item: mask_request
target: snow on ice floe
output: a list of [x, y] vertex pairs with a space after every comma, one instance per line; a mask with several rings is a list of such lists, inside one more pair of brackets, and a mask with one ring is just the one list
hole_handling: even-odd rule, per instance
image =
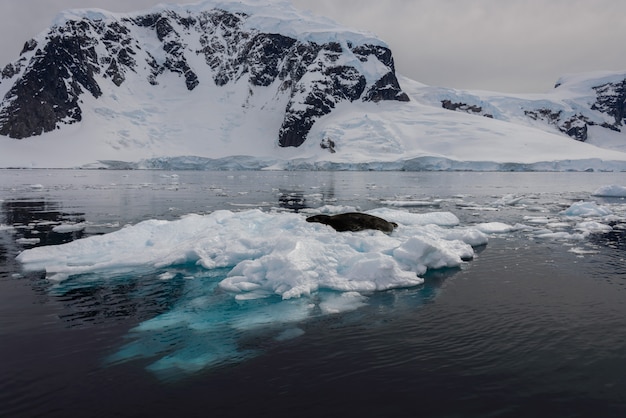
[[239, 212], [217, 211], [207, 215], [188, 215], [176, 221], [149, 220], [103, 236], [95, 236], [58, 246], [36, 248], [24, 252], [17, 257], [27, 269], [45, 269], [51, 277], [61, 280], [70, 276], [108, 270], [142, 268], [162, 269], [170, 266], [193, 264], [209, 269], [231, 268], [230, 274], [219, 285], [242, 299], [260, 298], [278, 294], [283, 299], [307, 296], [321, 288], [339, 291], [373, 291], [421, 284], [420, 276], [429, 268], [455, 267], [473, 254], [470, 242], [474, 245], [486, 243], [486, 236], [480, 236], [473, 230], [456, 230], [451, 240], [449, 228], [459, 225], [458, 217], [448, 212], [417, 214], [387, 209], [378, 209], [369, 212], [396, 221], [401, 225], [391, 236], [377, 231], [341, 234], [326, 225], [306, 223], [303, 215], [287, 213], [274, 214], [253, 210]]
[[240, 349], [238, 342], [243, 332], [262, 332], [277, 340], [293, 339], [303, 332], [296, 324], [311, 317], [353, 311], [366, 305], [373, 292], [396, 288], [417, 286], [423, 283], [422, 275], [429, 269], [457, 267], [474, 256], [473, 246], [487, 244], [487, 236], [478, 230], [460, 225], [459, 219], [449, 211], [419, 214], [384, 208], [368, 212], [399, 223], [399, 227], [389, 235], [376, 231], [339, 233], [327, 225], [306, 222], [306, 214], [248, 210], [237, 212], [222, 210], [206, 215], [188, 215], [174, 221], [148, 220], [105, 235], [93, 236], [61, 245], [40, 247], [24, 251], [17, 257], [26, 270], [45, 270], [59, 290], [82, 278], [132, 276], [137, 271], [155, 271], [155, 280], [177, 280], [180, 268], [186, 269], [183, 294], [171, 310], [139, 324], [130, 334], [133, 339], [107, 360], [114, 363], [140, 357], [157, 358], [148, 368], [156, 373], [191, 372], [225, 362], [238, 361], [256, 353]]

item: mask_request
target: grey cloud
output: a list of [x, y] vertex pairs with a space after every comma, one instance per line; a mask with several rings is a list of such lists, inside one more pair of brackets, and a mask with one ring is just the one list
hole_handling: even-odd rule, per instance
[[[626, 56], [623, 52], [623, 41], [626, 37], [626, 26], [622, 23], [626, 12], [626, 3], [621, 0], [471, 0], [295, 0], [290, 0], [296, 6], [330, 18], [350, 27], [375, 33], [387, 42], [393, 50], [398, 72], [423, 83], [448, 87], [516, 92], [538, 92], [550, 89], [559, 76], [566, 73], [601, 70], [626, 70]], [[145, 9], [162, 2], [161, 0], [29, 0], [10, 0], [4, 3], [0, 17], [0, 66], [16, 59], [25, 41], [48, 27], [55, 15], [63, 9], [97, 7], [120, 12]]]

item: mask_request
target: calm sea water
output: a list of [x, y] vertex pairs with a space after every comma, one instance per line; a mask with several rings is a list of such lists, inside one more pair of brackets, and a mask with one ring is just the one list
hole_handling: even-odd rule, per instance
[[[208, 213], [218, 209], [241, 210], [251, 208], [296, 210], [328, 204], [354, 206], [364, 210], [382, 206], [384, 201], [417, 200], [430, 203], [403, 209], [417, 212], [452, 211], [467, 225], [483, 222], [522, 223], [553, 215], [579, 200], [594, 200], [623, 214], [626, 201], [589, 196], [599, 186], [624, 183], [624, 173], [396, 173], [362, 172], [198, 172], [11, 170], [0, 171], [0, 404], [0, 417], [262, 416], [401, 416], [446, 417], [569, 416], [617, 417], [626, 415], [626, 240], [623, 218], [615, 217], [613, 232], [593, 234], [583, 241], [539, 239], [521, 231], [493, 236], [472, 262], [457, 270], [430, 272], [423, 286], [372, 294], [367, 306], [352, 312], [313, 319], [298, 325], [306, 332], [296, 339], [270, 342], [252, 337], [241, 343], [263, 352], [257, 357], [165, 382], [146, 371], [143, 360], [108, 366], [103, 360], [125, 342], [128, 329], [169, 309], [181, 295], [180, 283], [143, 277], [127, 283], [99, 283], [57, 295], [42, 273], [23, 273], [14, 256], [33, 245], [52, 245], [114, 230], [147, 219], [175, 219], [187, 213]], [[86, 222], [86, 229], [60, 234], [51, 230], [57, 223]]]

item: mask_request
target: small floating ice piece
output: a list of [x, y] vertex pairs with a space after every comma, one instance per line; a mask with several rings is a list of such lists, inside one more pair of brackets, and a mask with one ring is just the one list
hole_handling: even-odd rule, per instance
[[506, 233], [511, 232], [517, 229], [516, 227], [505, 223], [499, 222], [489, 222], [487, 223], [482, 223], [475, 225], [475, 228], [482, 232], [487, 234], [491, 234]]
[[518, 196], [514, 195], [510, 194], [512, 195], [506, 195], [495, 201], [493, 203], [494, 206], [514, 206], [521, 202], [524, 198], [523, 196]]
[[397, 207], [439, 207], [441, 203], [437, 202], [429, 201], [405, 200], [382, 200], [381, 203], [388, 206]]
[[603, 186], [599, 188], [592, 193], [593, 196], [604, 197], [626, 197], [626, 187], [618, 185], [606, 185], [608, 186]]
[[67, 233], [79, 231], [83, 230], [86, 226], [85, 223], [79, 223], [75, 224], [63, 224], [53, 227], [53, 232], [60, 233]]
[[35, 245], [40, 243], [40, 238], [19, 238], [15, 241], [19, 244], [26, 245]]
[[562, 215], [572, 217], [600, 217], [607, 216], [612, 214], [611, 210], [606, 207], [598, 205], [594, 202], [587, 202], [581, 201], [573, 204], [567, 209], [561, 212]]
[[609, 232], [614, 229], [609, 225], [593, 221], [586, 221], [576, 224], [575, 229], [585, 232], [596, 233], [604, 233]]

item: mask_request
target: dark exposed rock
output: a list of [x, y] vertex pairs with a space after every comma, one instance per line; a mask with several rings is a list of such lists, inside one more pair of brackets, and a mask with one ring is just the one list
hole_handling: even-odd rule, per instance
[[30, 39], [29, 41], [25, 42], [25, 43], [21, 52], [20, 51], [20, 55], [22, 55], [26, 53], [34, 50], [37, 46], [37, 41], [34, 39]]
[[389, 72], [375, 83], [369, 90], [363, 100], [377, 102], [384, 100], [395, 100], [405, 102], [409, 102], [409, 97], [402, 91], [394, 73]]
[[117, 61], [113, 59], [112, 61], [111, 59], [109, 66], [106, 71], [105, 74], [110, 77], [114, 84], [118, 86], [119, 87], [125, 80], [125, 78], [121, 72], [117, 64]]
[[583, 142], [587, 140], [588, 130], [587, 126], [596, 124], [583, 115], [576, 114], [566, 119], [562, 119], [562, 110], [556, 111], [544, 108], [534, 110], [525, 110], [523, 114], [534, 120], [542, 120], [554, 126], [562, 132], [579, 141]]
[[93, 75], [100, 71], [93, 40], [84, 35], [85, 24], [77, 25], [71, 36], [52, 36], [41, 53], [35, 55], [29, 64], [29, 73], [15, 83], [6, 96], [12, 99], [0, 110], [0, 134], [16, 138], [24, 138], [56, 129], [58, 122], [73, 123], [82, 120], [82, 112], [78, 104], [80, 95], [86, 90], [96, 97], [101, 95], [100, 88]]
[[391, 50], [385, 47], [377, 45], [369, 45], [361, 45], [354, 48], [352, 50], [353, 53], [358, 56], [361, 61], [367, 61], [367, 57], [370, 55], [374, 55], [382, 64], [386, 66], [395, 74], [395, 66]]
[[565, 133], [571, 137], [582, 142], [586, 141], [588, 136], [587, 133], [587, 124], [583, 124], [582, 126], [573, 126], [568, 129], [567, 129]]
[[613, 117], [615, 121], [613, 125], [615, 127], [621, 126], [623, 120], [626, 115], [626, 79], [616, 83], [608, 83], [592, 88], [596, 91], [597, 99], [591, 108], [593, 109], [609, 115]]
[[13, 77], [18, 74], [21, 70], [24, 63], [24, 59], [20, 59], [14, 63], [10, 63], [6, 65], [3, 69], [1, 73], [2, 78], [4, 79], [8, 79]]
[[444, 109], [455, 111], [460, 111], [472, 114], [480, 115], [489, 118], [493, 118], [493, 115], [483, 112], [483, 108], [481, 106], [473, 105], [468, 104], [460, 102], [453, 102], [448, 99], [446, 99], [441, 102]]
[[[250, 71], [250, 84], [258, 86], [268, 86], [275, 80], [279, 73], [280, 64], [286, 54], [297, 40], [278, 34], [260, 34], [252, 38], [241, 60], [244, 67], [243, 71]], [[264, 59], [259, 60], [260, 56]]]
[[328, 138], [325, 138], [321, 141], [320, 146], [323, 149], [328, 149], [330, 153], [336, 153], [335, 146], [335, 142], [332, 140]]

